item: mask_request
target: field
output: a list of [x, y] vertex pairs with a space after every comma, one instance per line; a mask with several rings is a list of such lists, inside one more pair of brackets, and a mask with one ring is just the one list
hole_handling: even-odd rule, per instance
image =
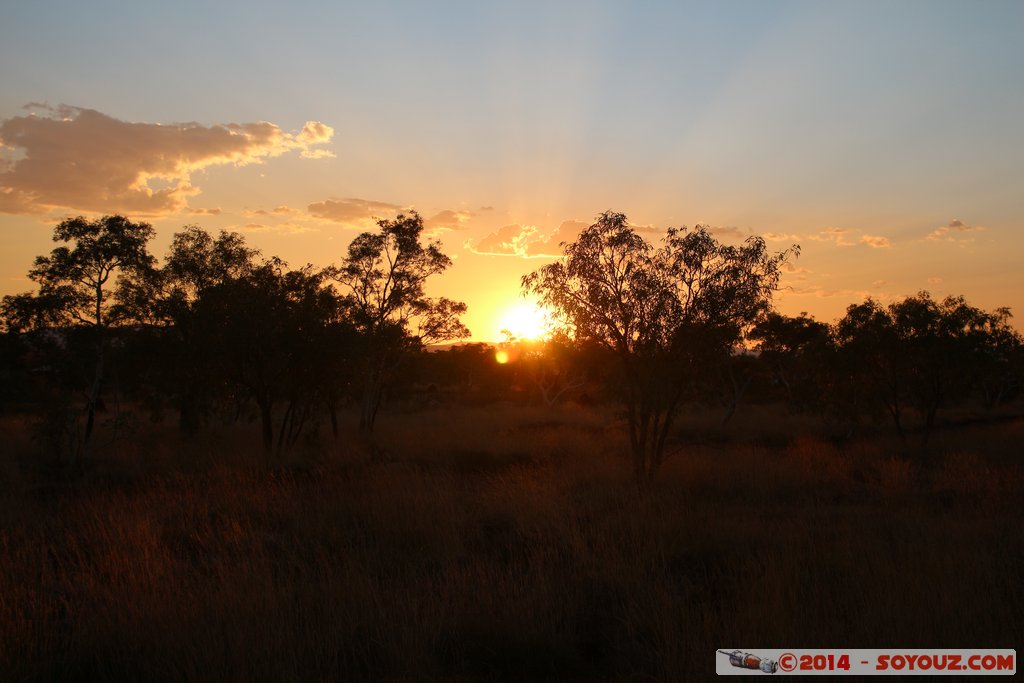
[[653, 492], [641, 499], [630, 482], [624, 436], [612, 410], [600, 406], [547, 408], [499, 404], [427, 408], [382, 416], [378, 430], [386, 461], [370, 464], [349, 439], [313, 438], [285, 456], [263, 455], [254, 425], [221, 426], [186, 441], [172, 427], [138, 418], [103, 427], [94, 461], [84, 473], [70, 475], [41, 453], [28, 419], [4, 417], [0, 474], [0, 666], [4, 680], [219, 681], [637, 680], [690, 681], [712, 678], [716, 648], [1012, 648], [1024, 641], [1024, 470], [1020, 454], [1024, 421], [1008, 420], [943, 429], [928, 452], [906, 459], [885, 433], [841, 441], [817, 424], [766, 406], [748, 408], [723, 430], [710, 415], [689, 418]]

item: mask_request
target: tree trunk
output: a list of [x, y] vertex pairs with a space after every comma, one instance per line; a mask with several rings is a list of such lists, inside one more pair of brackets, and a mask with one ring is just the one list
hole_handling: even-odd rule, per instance
[[85, 461], [91, 457], [92, 437], [94, 432], [96, 413], [99, 405], [104, 377], [105, 347], [105, 339], [101, 337], [97, 345], [97, 354], [94, 378], [87, 397], [87, 417], [81, 450], [76, 459]]

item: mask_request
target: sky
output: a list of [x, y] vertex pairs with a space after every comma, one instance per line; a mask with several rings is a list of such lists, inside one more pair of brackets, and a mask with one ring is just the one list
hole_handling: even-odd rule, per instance
[[26, 272], [35, 256], [52, 250], [52, 228], [66, 216], [120, 213], [157, 227], [152, 253], [163, 256], [174, 232], [189, 224], [243, 233], [250, 244], [295, 266], [338, 264], [353, 236], [400, 212], [417, 210], [454, 264], [427, 292], [465, 301], [474, 341], [498, 340], [506, 311], [520, 304], [519, 278], [557, 257], [560, 245], [611, 208], [643, 227], [709, 225], [724, 242], [761, 234], [777, 251], [798, 243], [803, 253], [789, 266], [776, 301], [779, 311], [833, 321], [868, 295], [885, 302], [926, 290], [934, 296], [961, 295], [986, 310], [1007, 305], [1024, 318], [1024, 2], [604, 2], [179, 2], [173, 3], [12, 1], [0, 15], [0, 295], [31, 290]]

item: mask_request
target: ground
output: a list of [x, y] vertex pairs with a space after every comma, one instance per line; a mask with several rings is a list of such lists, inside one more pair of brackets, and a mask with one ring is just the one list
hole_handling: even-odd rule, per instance
[[703, 680], [712, 677], [718, 648], [1011, 648], [1024, 641], [1024, 512], [1020, 504], [1024, 475], [1019, 453], [1024, 421], [1008, 420], [945, 429], [929, 451], [906, 458], [886, 433], [841, 440], [816, 422], [769, 406], [751, 407], [722, 429], [711, 415], [682, 421], [677, 452], [661, 472], [654, 491], [641, 499], [630, 482], [624, 437], [612, 408], [496, 405], [431, 407], [383, 415], [378, 436], [386, 461], [372, 464], [345, 438], [317, 438], [284, 455], [263, 455], [253, 425], [219, 426], [187, 441], [170, 425], [129, 418], [107, 436], [86, 472], [66, 473], [32, 440], [30, 418], [5, 417], [0, 470], [0, 668], [13, 680], [424, 680]]

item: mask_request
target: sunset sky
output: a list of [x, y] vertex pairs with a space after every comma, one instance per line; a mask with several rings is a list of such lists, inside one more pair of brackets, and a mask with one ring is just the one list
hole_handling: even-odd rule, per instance
[[474, 340], [498, 340], [503, 311], [518, 304], [519, 278], [559, 252], [558, 246], [608, 208], [626, 213], [637, 226], [710, 225], [726, 241], [760, 233], [778, 250], [798, 242], [804, 251], [787, 276], [777, 305], [785, 313], [805, 311], [829, 322], [867, 295], [886, 301], [927, 289], [937, 297], [960, 293], [982, 308], [1009, 306], [1024, 321], [1024, 10], [1022, 2], [520, 2], [238, 3], [50, 2], [8, 2], [0, 14], [0, 295], [31, 289], [25, 274], [34, 256], [50, 251], [52, 227], [67, 215], [121, 213], [157, 226], [153, 252], [162, 257], [173, 233], [186, 224], [242, 232], [251, 244], [294, 265], [338, 263], [353, 235], [400, 210], [417, 209], [455, 262], [429, 293], [465, 300]]

